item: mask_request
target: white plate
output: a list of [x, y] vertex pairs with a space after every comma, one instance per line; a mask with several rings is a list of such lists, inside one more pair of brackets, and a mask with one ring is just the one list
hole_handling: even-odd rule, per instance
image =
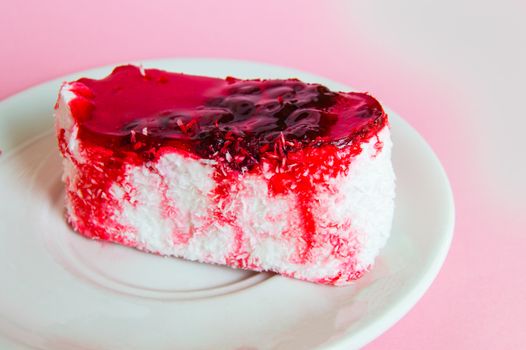
[[[76, 74], [46, 83], [23, 92], [0, 103], [0, 195], [0, 348], [31, 349], [269, 349], [357, 348], [374, 339], [401, 318], [421, 297], [437, 274], [445, 258], [452, 238], [454, 211], [451, 190], [441, 165], [427, 144], [406, 122], [390, 110], [394, 148], [393, 161], [398, 179], [395, 217], [392, 235], [373, 270], [351, 287], [340, 288], [315, 285], [265, 273], [259, 274], [150, 255], [115, 245], [87, 240], [72, 232], [63, 219], [61, 172], [61, 164], [52, 129], [52, 109], [60, 83], [82, 76], [101, 77], [110, 72], [110, 66]], [[268, 65], [230, 60], [181, 59], [144, 62], [145, 66], [205, 75], [251, 77], [298, 77], [306, 81], [320, 82], [335, 90], [351, 90], [345, 86], [302, 72]]]

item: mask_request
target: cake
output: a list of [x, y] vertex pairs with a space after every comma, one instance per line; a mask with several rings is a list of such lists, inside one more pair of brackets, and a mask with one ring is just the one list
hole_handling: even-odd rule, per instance
[[61, 85], [55, 112], [55, 122], [59, 148], [63, 158], [63, 175], [67, 220], [75, 231], [88, 238], [112, 242], [156, 254], [256, 271], [272, 271], [285, 276], [328, 285], [345, 285], [363, 275], [371, 266], [390, 234], [394, 205], [395, 178], [391, 162], [391, 143], [388, 118], [378, 101], [366, 93], [332, 91], [320, 84], [305, 83], [296, 79], [249, 79], [203, 77], [126, 65], [115, 68], [111, 74], [101, 80], [84, 78]]

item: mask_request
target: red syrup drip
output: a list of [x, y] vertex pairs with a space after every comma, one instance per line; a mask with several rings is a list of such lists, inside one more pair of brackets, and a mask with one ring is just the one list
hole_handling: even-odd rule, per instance
[[[124, 166], [121, 161], [116, 163], [111, 157], [108, 152], [101, 149], [94, 152], [91, 148], [88, 155], [91, 162], [87, 163], [81, 163], [77, 162], [68, 149], [65, 137], [65, 130], [61, 129], [58, 135], [58, 141], [60, 150], [64, 156], [68, 156], [72, 161], [78, 170], [76, 181], [83, 186], [78, 186], [76, 191], [68, 190], [67, 196], [71, 199], [77, 220], [75, 222], [76, 230], [91, 238], [106, 240], [110, 240], [133, 247], [134, 243], [122, 236], [112, 236], [103, 228], [110, 226], [119, 232], [125, 232], [131, 229], [123, 226], [109, 217], [108, 213], [120, 204], [113, 197], [108, 195], [110, 186], [116, 181], [121, 183]], [[97, 201], [100, 204], [95, 206], [89, 204], [93, 201]]]
[[[361, 152], [361, 144], [377, 134], [387, 122], [387, 117], [379, 103], [372, 97], [363, 93], [336, 93], [319, 84], [306, 84], [296, 79], [280, 80], [241, 80], [234, 78], [221, 79], [172, 73], [154, 69], [142, 70], [134, 66], [122, 66], [116, 68], [108, 77], [98, 80], [84, 78], [72, 83], [72, 90], [78, 96], [70, 102], [71, 112], [79, 127], [78, 136], [99, 162], [105, 162], [106, 175], [99, 182], [102, 191], [107, 191], [114, 181], [122, 182], [125, 164], [141, 165], [156, 161], [163, 153], [176, 151], [195, 158], [214, 159], [217, 163], [214, 178], [217, 185], [212, 195], [216, 202], [229, 200], [231, 187], [244, 172], [260, 174], [263, 170], [260, 165], [264, 162], [279, 171], [267, 182], [271, 195], [294, 193], [297, 199], [297, 206], [303, 226], [304, 245], [299, 253], [300, 261], [307, 261], [315, 240], [316, 223], [312, 210], [315, 199], [315, 187], [320, 184], [325, 185], [327, 179], [347, 171], [352, 157]], [[245, 257], [241, 260], [235, 256], [228, 259], [231, 265], [246, 268], [250, 263], [241, 249], [241, 242], [236, 242], [235, 255]], [[214, 219], [232, 224], [236, 218], [228, 218], [216, 210]], [[105, 238], [104, 232], [97, 232], [93, 235]], [[243, 235], [236, 234], [237, 240]]]

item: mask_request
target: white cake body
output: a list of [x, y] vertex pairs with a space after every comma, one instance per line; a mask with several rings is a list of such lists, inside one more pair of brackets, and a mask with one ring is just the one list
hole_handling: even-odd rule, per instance
[[[316, 232], [308, 260], [300, 254], [304, 236], [296, 195], [289, 193], [276, 195], [269, 192], [267, 180], [274, 172], [269, 169], [258, 174], [242, 173], [232, 185], [228, 201], [219, 202], [213, 197], [215, 161], [193, 157], [181, 152], [165, 153], [154, 163], [139, 165], [126, 165], [123, 181], [113, 183], [106, 193], [89, 193], [84, 180], [79, 179], [80, 165], [99, 168], [104, 173], [104, 164], [91, 164], [90, 151], [77, 136], [77, 124], [72, 117], [68, 102], [75, 96], [65, 84], [61, 90], [56, 111], [57, 134], [63, 133], [61, 149], [64, 156], [64, 179], [66, 186], [66, 202], [68, 219], [74, 229], [91, 238], [100, 238], [83, 231], [76, 205], [81, 200], [84, 204], [97, 205], [98, 200], [111, 196], [116, 205], [108, 213], [107, 222], [94, 223], [106, 227], [109, 240], [161, 255], [167, 255], [203, 262], [257, 270], [268, 270], [304, 280], [339, 285], [347, 284], [363, 274], [372, 264], [389, 237], [394, 209], [395, 178], [391, 162], [391, 142], [389, 129], [387, 125], [372, 138], [361, 146], [362, 151], [353, 158], [348, 169], [315, 188], [313, 215], [316, 219]], [[213, 217], [219, 214], [228, 220], [217, 221]], [[345, 156], [349, 153], [343, 148], [340, 155]]]

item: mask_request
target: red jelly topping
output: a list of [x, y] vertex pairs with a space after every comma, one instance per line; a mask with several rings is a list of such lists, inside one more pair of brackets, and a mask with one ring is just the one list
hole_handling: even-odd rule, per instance
[[[280, 80], [241, 80], [234, 78], [221, 79], [172, 73], [154, 69], [143, 70], [134, 66], [122, 66], [117, 68], [106, 78], [99, 80], [83, 78], [71, 84], [77, 97], [70, 102], [71, 112], [79, 127], [78, 136], [86, 146], [91, 145], [95, 148], [89, 152], [94, 161], [105, 165], [104, 176], [98, 182], [101, 192], [106, 192], [113, 181], [122, 181], [123, 165], [131, 162], [137, 164], [156, 159], [167, 149], [177, 149], [191, 156], [217, 160], [214, 178], [218, 184], [212, 195], [216, 202], [225, 205], [240, 172], [250, 171], [256, 173], [263, 171], [260, 166], [262, 159], [275, 173], [268, 181], [269, 192], [274, 195], [294, 193], [297, 199], [297, 207], [303, 227], [298, 262], [308, 261], [310, 252], [316, 241], [316, 221], [312, 213], [317, 185], [326, 185], [326, 179], [347, 171], [352, 158], [361, 152], [361, 145], [377, 134], [387, 122], [387, 117], [379, 103], [372, 97], [363, 93], [336, 93], [319, 84], [306, 84], [296, 79]], [[104, 221], [104, 213], [95, 213], [87, 207], [78, 216], [84, 217], [92, 236], [104, 238], [105, 234], [97, 227], [93, 227], [93, 220]], [[235, 254], [227, 261], [232, 266], [250, 268], [254, 263], [246, 252], [239, 251], [242, 245], [237, 241]], [[234, 226], [235, 230], [242, 232], [242, 228], [235, 226], [236, 218], [225, 217], [219, 208], [213, 214], [214, 218]], [[336, 237], [326, 237], [326, 241], [340, 242]], [[85, 200], [79, 200], [79, 207], [86, 204]], [[95, 173], [87, 176], [92, 178], [99, 175]], [[378, 151], [383, 147], [378, 140]]]
[[306, 84], [296, 79], [280, 80], [241, 80], [233, 78], [222, 79], [173, 73], [152, 69], [141, 70], [134, 66], [120, 66], [104, 79], [98, 80], [83, 78], [73, 84], [73, 90], [79, 96], [70, 103], [73, 116], [80, 125], [79, 138], [108, 147], [126, 149], [149, 157], [152, 147], [156, 149], [164, 145], [177, 147], [204, 158], [223, 158], [234, 168], [251, 167], [257, 163], [263, 153], [272, 151], [277, 140], [282, 138], [285, 152], [312, 144], [332, 143], [339, 145], [347, 144], [359, 133], [383, 123], [385, 116], [379, 103], [369, 95], [361, 93], [335, 93], [320, 84]]

